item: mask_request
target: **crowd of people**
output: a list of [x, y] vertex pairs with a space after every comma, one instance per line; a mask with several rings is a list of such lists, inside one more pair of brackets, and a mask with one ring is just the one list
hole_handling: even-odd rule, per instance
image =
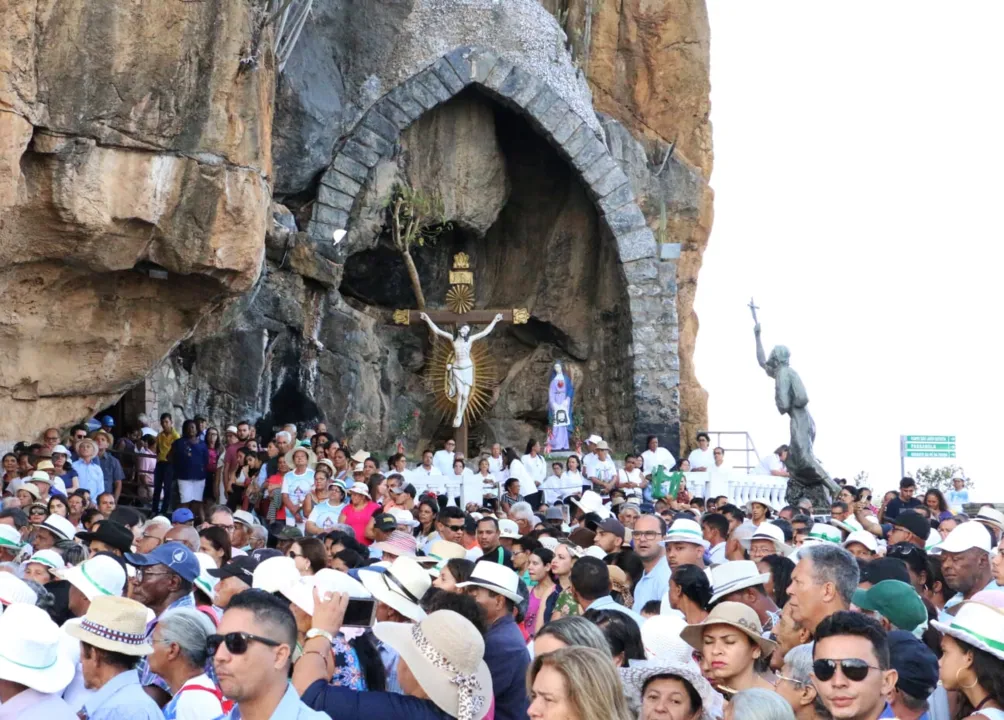
[[[305, 430], [289, 424], [265, 439], [246, 421], [219, 432], [201, 417], [175, 424], [164, 414], [158, 430], [143, 426], [118, 438], [110, 417], [97, 429], [50, 430], [4, 457], [0, 526], [0, 719], [25, 717], [214, 720], [218, 718], [481, 720], [875, 720], [879, 718], [1004, 720], [1004, 515], [990, 505], [967, 517], [954, 496], [930, 490], [921, 499], [911, 478], [876, 505], [870, 489], [844, 485], [828, 508], [805, 502], [777, 507], [760, 498], [740, 508], [727, 497], [700, 498], [657, 477], [682, 465], [655, 437], [618, 465], [602, 438], [591, 436], [583, 453], [552, 463], [532, 439], [522, 453], [498, 445], [469, 462], [450, 441], [409, 461], [402, 448], [384, 461], [339, 442], [322, 424]], [[710, 473], [723, 462], [705, 435], [682, 469]], [[760, 471], [783, 474], [784, 446], [774, 456]]]

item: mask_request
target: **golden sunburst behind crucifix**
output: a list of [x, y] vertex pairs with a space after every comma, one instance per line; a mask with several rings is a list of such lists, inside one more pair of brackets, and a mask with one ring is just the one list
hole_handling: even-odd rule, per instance
[[[464, 414], [464, 424], [469, 427], [482, 414], [489, 409], [493, 391], [497, 383], [497, 368], [493, 357], [486, 344], [474, 344], [471, 349], [471, 357], [474, 367], [474, 379], [469, 401]], [[446, 368], [454, 362], [454, 353], [452, 345], [444, 340], [437, 338], [432, 349], [432, 356], [427, 364], [424, 382], [426, 389], [433, 397], [436, 408], [444, 418], [453, 416], [456, 407], [455, 402], [449, 395], [450, 371]]]

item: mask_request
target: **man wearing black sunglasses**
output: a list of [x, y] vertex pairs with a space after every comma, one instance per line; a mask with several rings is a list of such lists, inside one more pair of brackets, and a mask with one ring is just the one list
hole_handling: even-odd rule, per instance
[[301, 702], [298, 694], [288, 680], [292, 654], [297, 638], [296, 623], [287, 603], [262, 590], [251, 589], [238, 594], [232, 599], [219, 624], [218, 633], [207, 638], [208, 652], [213, 658], [219, 685], [225, 696], [237, 703], [238, 709], [231, 717], [279, 718], [294, 720], [331, 720], [327, 714], [312, 710]]
[[813, 654], [812, 681], [824, 705], [835, 720], [876, 720], [884, 715], [887, 708], [886, 698], [895, 690], [898, 675], [895, 669], [891, 669], [889, 645], [885, 632], [876, 620], [855, 612], [841, 611], [828, 616], [816, 627]]

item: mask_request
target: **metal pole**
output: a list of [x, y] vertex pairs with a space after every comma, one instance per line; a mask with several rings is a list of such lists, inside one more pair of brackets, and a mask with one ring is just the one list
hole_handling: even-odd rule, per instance
[[905, 436], [901, 435], [900, 438], [900, 449], [901, 469], [900, 478], [905, 477]]

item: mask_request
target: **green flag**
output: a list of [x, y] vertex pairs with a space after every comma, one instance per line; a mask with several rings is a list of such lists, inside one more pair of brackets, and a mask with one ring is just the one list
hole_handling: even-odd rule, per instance
[[684, 477], [682, 473], [678, 472], [670, 474], [665, 467], [661, 466], [657, 466], [651, 477], [651, 486], [653, 499], [675, 498], [679, 490], [681, 480]]

